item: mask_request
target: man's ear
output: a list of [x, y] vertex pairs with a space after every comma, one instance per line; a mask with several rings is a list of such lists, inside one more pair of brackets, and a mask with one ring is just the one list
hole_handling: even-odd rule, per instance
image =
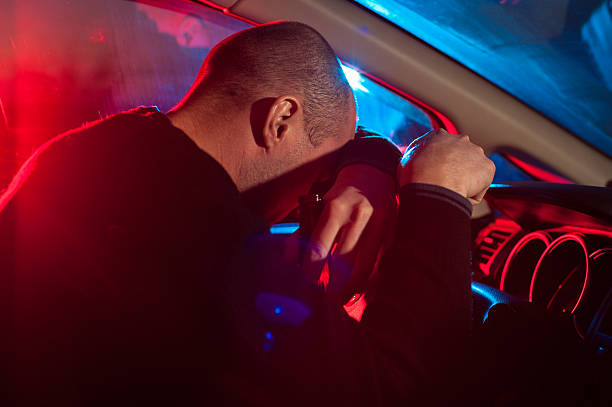
[[266, 116], [263, 125], [261, 137], [261, 144], [267, 151], [286, 140], [287, 136], [291, 135], [292, 129], [294, 134], [296, 129], [300, 128], [304, 125], [301, 119], [302, 113], [302, 106], [300, 102], [296, 97], [290, 96], [280, 96], [270, 105]]

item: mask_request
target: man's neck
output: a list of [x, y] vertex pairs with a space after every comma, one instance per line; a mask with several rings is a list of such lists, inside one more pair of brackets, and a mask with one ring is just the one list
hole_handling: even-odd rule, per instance
[[238, 161], [235, 156], [236, 151], [228, 147], [228, 135], [230, 131], [224, 124], [220, 124], [219, 116], [213, 117], [204, 110], [199, 110], [192, 109], [180, 108], [169, 112], [168, 111], [167, 115], [173, 125], [181, 130], [202, 150], [214, 158], [228, 173], [235, 184], [239, 169], [236, 164]]

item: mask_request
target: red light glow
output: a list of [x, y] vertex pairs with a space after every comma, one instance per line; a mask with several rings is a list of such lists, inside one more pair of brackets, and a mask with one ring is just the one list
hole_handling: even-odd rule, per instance
[[103, 32], [104, 31], [98, 30], [90, 35], [89, 39], [93, 42], [104, 42], [105, 40], [105, 36]]
[[3, 121], [5, 128], [7, 128], [8, 130], [9, 124], [8, 126], [8, 121], [4, 105], [1, 98], [0, 99], [0, 113], [2, 116]]
[[589, 257], [590, 259], [595, 260], [604, 255], [608, 253], [612, 253], [612, 248], [603, 248], [605, 249], [600, 249], [592, 253], [591, 254]]
[[30, 175], [35, 168], [38, 157], [41, 153], [43, 151], [58, 138], [63, 137], [63, 135], [60, 135], [46, 142], [35, 151], [21, 167], [3, 193], [0, 194], [0, 211], [1, 213]]
[[323, 269], [320, 274], [318, 281], [319, 286], [323, 287], [325, 290], [329, 286], [330, 276], [329, 265], [327, 261], [324, 265]]
[[573, 182], [567, 179], [560, 176], [519, 159], [513, 156], [508, 154], [503, 155], [511, 162], [529, 175], [537, 179], [542, 181], [556, 183], [573, 184]]
[[564, 226], [562, 227], [556, 228], [550, 230], [564, 233], [568, 233], [575, 232], [587, 234], [593, 234], [605, 236], [612, 238], [612, 231], [610, 231], [599, 229], [585, 227], [571, 226]]
[[574, 234], [566, 234], [554, 240], [547, 248], [541, 256], [536, 266], [531, 280], [529, 296], [529, 302], [534, 302], [534, 291], [536, 279], [542, 263], [546, 256], [557, 248], [561, 244], [568, 241], [574, 241], [578, 243], [584, 252], [585, 262], [585, 279], [578, 299], [570, 312], [570, 315], [574, 313], [581, 301], [586, 289], [589, 278], [589, 268], [588, 259], [589, 257], [586, 245], [581, 236]]
[[493, 261], [503, 247], [506, 242], [511, 238], [513, 234], [520, 230], [520, 227], [514, 222], [508, 219], [500, 218], [493, 223], [484, 228], [479, 232], [475, 242], [476, 246], [480, 248], [483, 243], [492, 244], [494, 240], [489, 236], [496, 231], [507, 232], [509, 234], [502, 244], [499, 245], [489, 257], [487, 262], [483, 263], [479, 263], [479, 268], [485, 276], [489, 276], [491, 272], [490, 268]]
[[539, 240], [543, 242], [548, 247], [551, 241], [550, 237], [547, 233], [543, 232], [534, 232], [526, 235], [517, 242], [510, 252], [504, 265], [501, 277], [500, 286], [500, 290], [504, 290], [505, 283], [509, 268], [512, 261], [516, 254], [528, 243], [534, 240]]
[[346, 313], [353, 319], [358, 322], [360, 322], [363, 314], [367, 305], [366, 296], [362, 293], [358, 294], [355, 294], [343, 307]]

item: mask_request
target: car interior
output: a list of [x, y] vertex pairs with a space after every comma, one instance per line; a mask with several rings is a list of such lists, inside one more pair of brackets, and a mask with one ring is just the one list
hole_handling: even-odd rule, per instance
[[[129, 0], [62, 2], [10, 1], [0, 20], [0, 191], [8, 184], [16, 170], [38, 146], [63, 131], [139, 105], [158, 105], [163, 112], [171, 108], [189, 87], [203, 59], [212, 46], [230, 34], [253, 25], [280, 20], [302, 21], [320, 31], [337, 53], [357, 100], [359, 124], [394, 142], [402, 149], [431, 128], [443, 128], [452, 133], [465, 134], [482, 146], [497, 166], [496, 177], [483, 202], [475, 207], [472, 216], [472, 251], [475, 347], [480, 355], [472, 368], [474, 390], [492, 405], [539, 405], [561, 400], [574, 405], [612, 405], [612, 183], [612, 0], [456, 0], [424, 2], [413, 0]], [[272, 234], [289, 235], [299, 229], [299, 211], [283, 223], [272, 227]]]

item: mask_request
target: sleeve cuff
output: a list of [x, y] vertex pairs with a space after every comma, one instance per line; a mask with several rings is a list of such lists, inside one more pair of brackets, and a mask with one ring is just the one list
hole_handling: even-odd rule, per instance
[[469, 217], [471, 217], [472, 211], [472, 205], [468, 199], [449, 189], [437, 185], [418, 183], [411, 183], [405, 185], [400, 188], [400, 203], [404, 199], [410, 199], [405, 195], [420, 196], [427, 197], [443, 201], [453, 206], [463, 212]]

